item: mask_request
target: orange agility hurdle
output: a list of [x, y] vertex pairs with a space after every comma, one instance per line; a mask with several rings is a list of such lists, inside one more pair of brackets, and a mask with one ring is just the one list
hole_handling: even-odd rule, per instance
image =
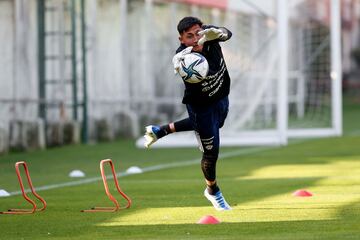
[[[15, 166], [16, 172], [20, 186], [22, 193], [22, 194], [26, 201], [27, 201], [34, 207], [31, 209], [8, 209], [10, 210], [4, 212], [0, 212], [0, 214], [31, 214], [37, 211], [42, 211], [46, 209], [46, 203], [44, 199], [37, 194], [33, 186], [28, 169], [27, 164], [23, 161], [19, 161], [21, 162], [16, 162]], [[42, 202], [43, 206], [42, 208], [38, 209], [36, 204], [33, 200], [28, 197], [25, 191], [23, 182], [21, 176], [19, 167], [21, 164], [24, 168], [24, 169], [30, 189], [34, 196]]]
[[106, 194], [109, 198], [114, 204], [116, 206], [112, 207], [94, 207], [90, 209], [84, 210], [81, 211], [84, 212], [113, 212], [117, 211], [121, 209], [119, 204], [115, 197], [110, 193], [104, 169], [104, 166], [107, 162], [110, 165], [114, 180], [117, 190], [120, 194], [127, 202], [127, 206], [123, 208], [130, 208], [131, 204], [131, 200], [121, 189], [119, 185], [113, 163], [111, 159], [105, 159], [100, 161], [100, 170], [105, 190]]

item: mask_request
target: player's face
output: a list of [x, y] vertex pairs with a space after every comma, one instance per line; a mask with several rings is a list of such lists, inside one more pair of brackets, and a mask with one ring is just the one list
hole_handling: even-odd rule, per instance
[[197, 52], [201, 52], [203, 48], [203, 46], [202, 45], [198, 45], [198, 40], [202, 37], [197, 33], [202, 30], [204, 30], [200, 27], [201, 26], [197, 24], [193, 26], [186, 31], [185, 31], [180, 35], [179, 39], [181, 43], [188, 47], [191, 46], [193, 46], [193, 51]]

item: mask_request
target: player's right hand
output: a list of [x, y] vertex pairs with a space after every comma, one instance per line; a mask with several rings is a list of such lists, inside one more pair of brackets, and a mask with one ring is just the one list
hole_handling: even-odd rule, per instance
[[183, 50], [175, 55], [172, 60], [174, 68], [174, 73], [177, 74], [181, 66], [181, 61], [184, 59], [185, 55], [191, 53], [191, 52], [193, 48], [191, 45], [190, 47], [188, 47]]

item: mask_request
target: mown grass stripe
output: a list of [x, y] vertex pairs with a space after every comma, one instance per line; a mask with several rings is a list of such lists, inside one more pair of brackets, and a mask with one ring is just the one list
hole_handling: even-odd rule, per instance
[[[93, 178], [88, 178], [75, 181], [68, 182], [48, 185], [38, 187], [34, 187], [36, 191], [42, 191], [60, 188], [72, 186], [76, 186], [100, 181], [103, 179], [100, 177], [91, 177]], [[156, 165], [148, 167], [142, 168], [143, 173], [173, 168], [188, 166], [194, 165], [200, 162], [199, 158], [196, 159], [181, 161], [174, 163], [169, 163]], [[257, 153], [265, 151], [275, 147], [256, 147], [258, 148], [241, 149], [233, 151], [220, 154], [220, 159], [224, 159], [244, 155], [248, 155]], [[115, 175], [118, 177], [123, 177], [135, 174], [135, 173], [120, 172]], [[23, 192], [19, 191], [13, 191], [15, 192], [10, 192], [10, 196], [20, 195]], [[112, 179], [112, 174], [105, 177], [108, 179]], [[25, 192], [31, 192], [31, 189], [26, 189]]]

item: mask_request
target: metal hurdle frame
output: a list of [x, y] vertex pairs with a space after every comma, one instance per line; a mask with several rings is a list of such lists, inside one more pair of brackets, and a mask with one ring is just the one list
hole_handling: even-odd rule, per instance
[[[26, 162], [24, 161], [19, 161], [21, 162], [16, 162], [15, 165], [16, 172], [20, 186], [22, 193], [22, 195], [26, 201], [27, 201], [34, 207], [31, 209], [10, 209], [7, 211], [0, 212], [0, 214], [32, 214], [38, 211], [42, 211], [45, 210], [47, 205], [45, 200], [38, 194], [36, 192], [33, 186], [31, 179]], [[29, 197], [26, 193], [24, 187], [23, 181], [22, 180], [20, 171], [19, 166], [22, 165], [24, 169], [27, 179], [30, 188], [32, 193], [36, 198], [42, 202], [43, 206], [42, 208], [38, 209], [36, 203], [31, 199]]]
[[[119, 185], [114, 167], [114, 165], [111, 159], [105, 159], [100, 161], [100, 170], [105, 190], [106, 194], [109, 198], [114, 204], [116, 206], [112, 207], [94, 207], [90, 209], [82, 210], [80, 211], [83, 212], [115, 212], [119, 210], [119, 209], [123, 209], [130, 208], [132, 202], [130, 198], [122, 191]], [[107, 163], [109, 163], [117, 190], [123, 198], [127, 201], [127, 205], [123, 208], [120, 208], [120, 205], [113, 195], [110, 193], [105, 173], [104, 166]]]

